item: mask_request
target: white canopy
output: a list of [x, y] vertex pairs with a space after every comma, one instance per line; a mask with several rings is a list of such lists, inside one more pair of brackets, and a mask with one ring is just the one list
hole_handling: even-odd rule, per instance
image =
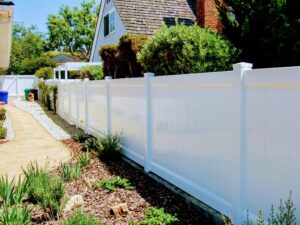
[[[102, 62], [69, 62], [59, 65], [58, 67], [54, 68], [54, 78], [60, 80], [61, 78], [61, 71], [64, 71], [65, 73], [65, 79], [68, 79], [68, 71], [79, 71], [83, 69], [84, 67], [89, 66], [101, 66], [102, 64]], [[56, 72], [58, 72], [58, 79], [56, 76]]]

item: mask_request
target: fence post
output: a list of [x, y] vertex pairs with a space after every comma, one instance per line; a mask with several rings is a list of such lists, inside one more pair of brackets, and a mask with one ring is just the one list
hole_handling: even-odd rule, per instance
[[240, 133], [239, 134], [239, 150], [235, 159], [236, 163], [236, 171], [234, 181], [234, 185], [233, 192], [235, 196], [233, 200], [233, 221], [235, 225], [241, 225], [243, 222], [243, 212], [245, 209], [245, 160], [246, 142], [245, 144], [246, 138], [246, 129], [245, 125], [246, 115], [246, 101], [245, 90], [246, 92], [245, 85], [245, 72], [252, 69], [253, 64], [247, 63], [239, 63], [233, 65], [233, 69], [237, 74], [240, 78], [239, 85], [240, 107], [239, 120], [240, 127], [239, 128]]
[[106, 87], [106, 93], [107, 109], [107, 122], [106, 133], [109, 135], [111, 135], [112, 131], [112, 126], [111, 109], [111, 99], [110, 86], [110, 82], [112, 79], [112, 77], [108, 76], [105, 77], [106, 85], [105, 83]]
[[87, 78], [85, 79], [84, 80], [84, 94], [85, 110], [85, 124], [84, 129], [85, 133], [88, 133], [89, 125], [89, 117], [88, 102], [88, 85], [89, 79]]
[[79, 118], [79, 99], [78, 86], [78, 82], [79, 84], [80, 80], [76, 79], [75, 83], [76, 87], [75, 85], [76, 97], [76, 120], [75, 124], [78, 129], [80, 123]]
[[16, 99], [19, 100], [19, 79], [17, 74], [16, 77]]
[[146, 101], [146, 112], [145, 117], [146, 121], [145, 128], [145, 164], [144, 168], [145, 172], [150, 172], [151, 170], [151, 164], [153, 152], [153, 140], [152, 135], [153, 137], [152, 120], [152, 99], [151, 82], [151, 78], [155, 77], [154, 76], [154, 73], [145, 73], [144, 75], [145, 81]]

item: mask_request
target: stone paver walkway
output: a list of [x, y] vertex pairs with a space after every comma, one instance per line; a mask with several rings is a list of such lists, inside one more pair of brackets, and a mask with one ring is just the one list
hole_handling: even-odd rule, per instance
[[29, 114], [19, 109], [12, 105], [7, 105], [7, 112], [12, 121], [15, 134], [15, 138], [8, 143], [0, 144], [0, 176], [7, 174], [10, 179], [22, 173], [22, 167], [25, 168], [30, 162], [35, 161], [41, 166], [48, 164], [49, 169], [59, 165], [61, 162], [65, 162], [69, 160], [71, 156], [70, 152], [62, 143], [58, 141], [52, 136]]

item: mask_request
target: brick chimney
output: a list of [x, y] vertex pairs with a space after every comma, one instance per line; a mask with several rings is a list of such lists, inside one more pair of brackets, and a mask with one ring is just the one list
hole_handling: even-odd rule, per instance
[[222, 29], [222, 25], [217, 15], [218, 11], [214, 0], [196, 0], [197, 7], [196, 8], [197, 12], [196, 10], [197, 21], [200, 27], [208, 27], [216, 31], [221, 32]]

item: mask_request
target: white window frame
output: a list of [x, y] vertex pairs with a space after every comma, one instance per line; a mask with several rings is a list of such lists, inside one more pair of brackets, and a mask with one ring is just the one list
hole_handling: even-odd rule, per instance
[[103, 19], [104, 21], [104, 37], [106, 37], [110, 35], [116, 31], [116, 25], [115, 21], [116, 19], [116, 12], [115, 8], [113, 9], [112, 9], [107, 13], [105, 14], [103, 18], [107, 17], [108, 15], [108, 30], [109, 28], [107, 35], [105, 32], [106, 25], [105, 23], [105, 19]]

